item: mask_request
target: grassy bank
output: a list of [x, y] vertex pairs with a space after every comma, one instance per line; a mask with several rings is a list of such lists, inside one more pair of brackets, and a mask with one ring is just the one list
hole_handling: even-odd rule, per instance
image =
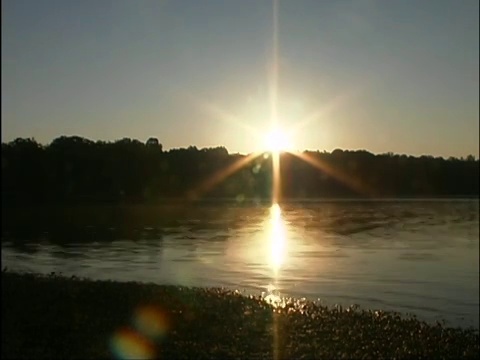
[[428, 325], [415, 319], [402, 317], [397, 314], [353, 309], [324, 308], [311, 303], [293, 300], [276, 309], [257, 298], [244, 296], [226, 290], [191, 288], [132, 283], [121, 283], [26, 275], [2, 272], [2, 358], [85, 358], [140, 357], [214, 359], [278, 358], [299, 359], [322, 358], [442, 358], [479, 358], [479, 330], [457, 329]]

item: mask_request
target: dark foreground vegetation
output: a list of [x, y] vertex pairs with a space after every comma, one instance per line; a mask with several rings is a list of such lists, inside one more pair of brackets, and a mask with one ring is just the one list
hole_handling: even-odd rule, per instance
[[[53, 202], [67, 203], [90, 202], [156, 202], [168, 198], [189, 200], [203, 198], [261, 199], [270, 197], [272, 192], [272, 159], [261, 155], [247, 162], [245, 155], [231, 154], [223, 147], [200, 149], [193, 147], [163, 151], [162, 146], [157, 139], [151, 138], [145, 143], [136, 140], [124, 139], [113, 142], [94, 141], [74, 136], [57, 138], [45, 147], [32, 139], [18, 139], [9, 143], [2, 143], [2, 204], [44, 203]], [[366, 151], [350, 151], [336, 150], [331, 153], [325, 152], [305, 152], [300, 155], [304, 158], [287, 153], [281, 155], [280, 164], [281, 192], [284, 198], [362, 197], [479, 197], [479, 161], [472, 156], [462, 159], [425, 156], [417, 157], [389, 154], [374, 155]]]
[[193, 358], [198, 359], [238, 359], [387, 358], [413, 358], [436, 359], [479, 358], [479, 330], [447, 328], [440, 324], [431, 325], [393, 313], [360, 310], [356, 308], [326, 308], [306, 301], [292, 300], [275, 309], [260, 298], [243, 296], [235, 292], [219, 289], [186, 288], [148, 284], [104, 282], [10, 273], [3, 271], [2, 276], [2, 358], [134, 358], [151, 357], [167, 359]]

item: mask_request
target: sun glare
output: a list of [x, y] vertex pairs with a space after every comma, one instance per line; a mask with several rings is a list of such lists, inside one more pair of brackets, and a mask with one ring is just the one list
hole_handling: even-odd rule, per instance
[[281, 216], [281, 210], [278, 204], [274, 204], [270, 210], [270, 232], [269, 236], [270, 240], [270, 265], [276, 276], [279, 270], [285, 259], [286, 253], [286, 236], [284, 224], [283, 220]]
[[289, 139], [287, 135], [284, 131], [279, 128], [275, 128], [266, 133], [264, 141], [264, 146], [266, 151], [274, 152], [278, 152], [287, 151], [291, 145]]

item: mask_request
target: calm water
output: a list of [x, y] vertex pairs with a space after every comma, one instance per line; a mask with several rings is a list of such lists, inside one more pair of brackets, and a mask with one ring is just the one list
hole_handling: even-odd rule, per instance
[[99, 226], [85, 226], [61, 233], [62, 241], [53, 240], [55, 229], [43, 229], [40, 234], [25, 236], [20, 243], [11, 233], [2, 233], [2, 264], [12, 270], [45, 273], [54, 272], [96, 279], [111, 279], [121, 281], [136, 281], [193, 286], [224, 286], [255, 294], [268, 293], [322, 300], [327, 304], [358, 304], [364, 307], [412, 313], [428, 321], [444, 319], [451, 325], [479, 327], [479, 201], [460, 201], [432, 201], [324, 202], [291, 204], [278, 207], [242, 206], [207, 206], [192, 210], [172, 221], [167, 222], [150, 214], [148, 221], [127, 232], [118, 230], [122, 223]]

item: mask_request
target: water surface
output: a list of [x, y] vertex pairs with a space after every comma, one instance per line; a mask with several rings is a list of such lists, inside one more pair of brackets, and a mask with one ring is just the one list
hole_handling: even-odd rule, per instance
[[124, 215], [90, 224], [90, 220], [76, 218], [67, 224], [64, 218], [54, 222], [35, 224], [28, 220], [23, 225], [2, 230], [2, 264], [12, 270], [45, 273], [53, 272], [84, 277], [122, 281], [135, 281], [192, 286], [224, 286], [255, 294], [268, 293], [322, 300], [327, 304], [358, 304], [364, 307], [409, 312], [428, 321], [444, 319], [451, 325], [479, 327], [479, 212], [478, 201], [343, 201], [292, 203], [273, 207], [249, 205], [240, 206], [229, 204], [193, 207], [171, 216], [156, 208], [136, 210], [136, 215]]

